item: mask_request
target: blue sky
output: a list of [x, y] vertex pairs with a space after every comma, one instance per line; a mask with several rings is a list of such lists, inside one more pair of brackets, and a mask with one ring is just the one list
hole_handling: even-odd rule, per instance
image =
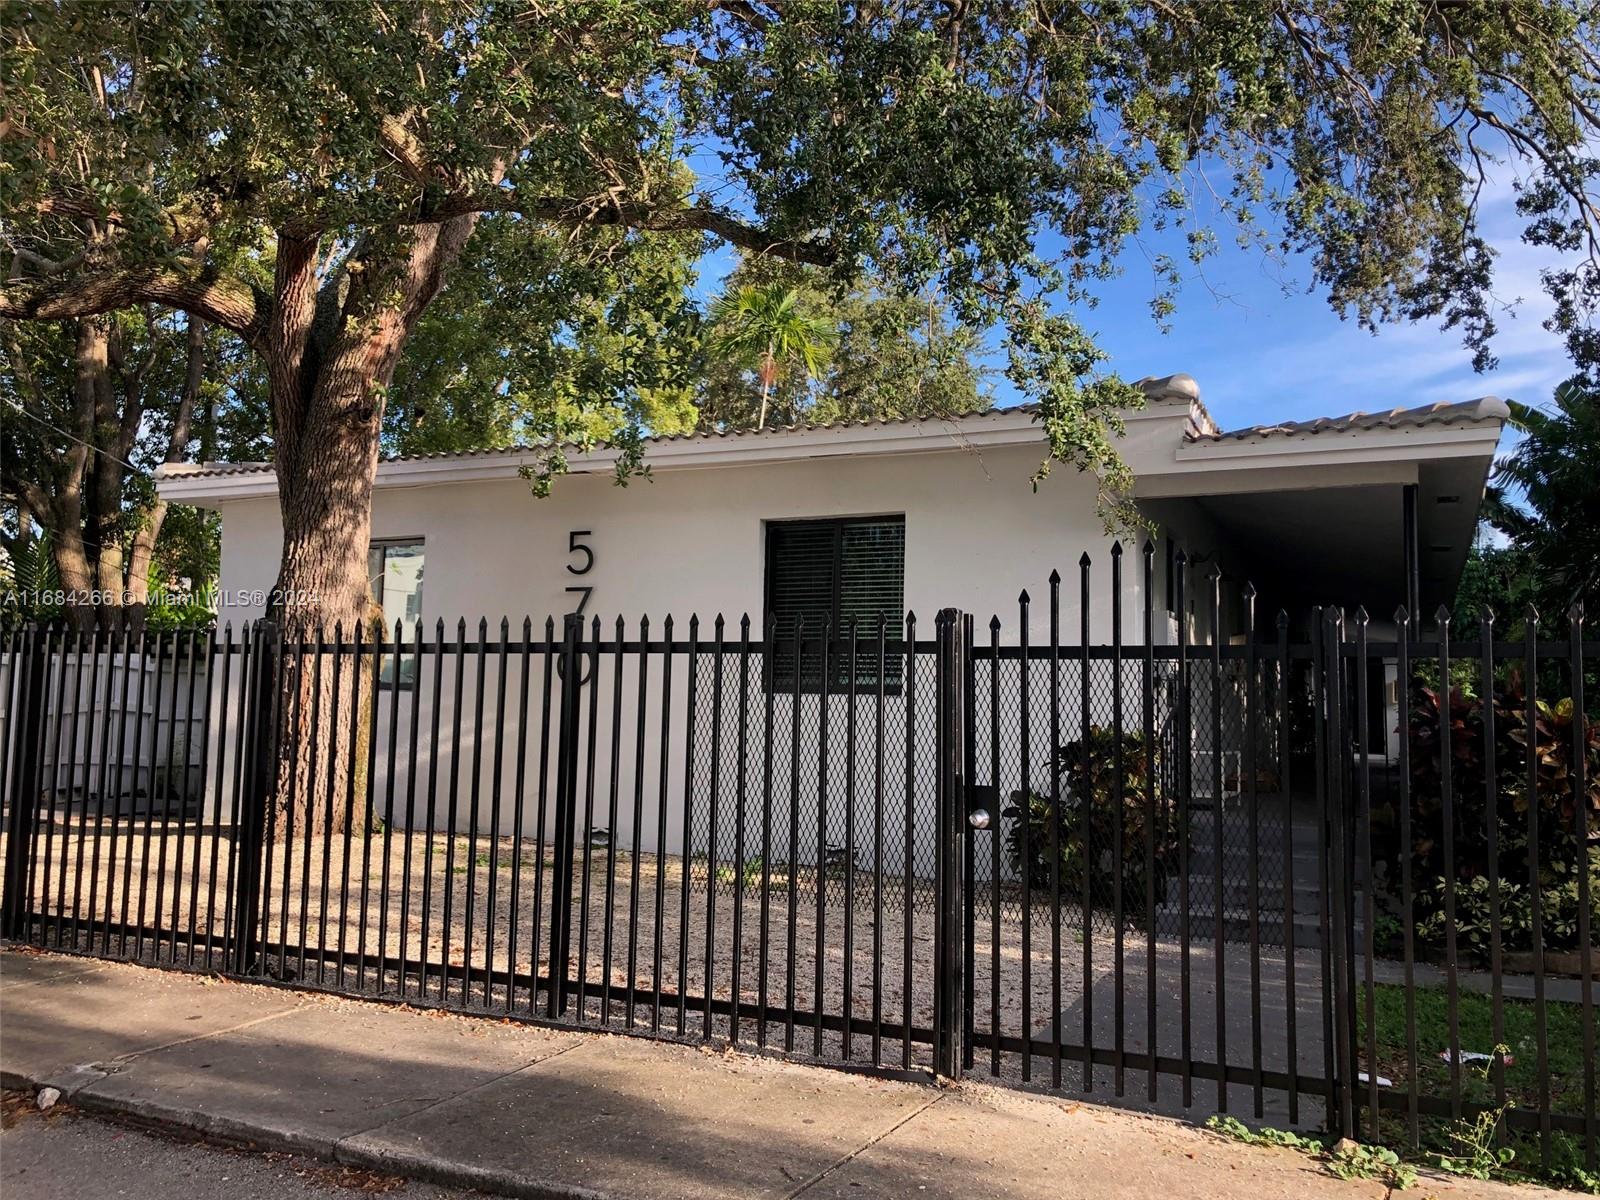
[[[1375, 336], [1333, 312], [1321, 291], [1308, 291], [1312, 273], [1306, 261], [1270, 261], [1258, 250], [1243, 250], [1219, 231], [1220, 250], [1185, 285], [1166, 333], [1153, 321], [1149, 307], [1155, 285], [1148, 263], [1162, 253], [1184, 262], [1182, 231], [1150, 234], [1122, 254], [1120, 277], [1099, 285], [1100, 304], [1074, 314], [1111, 355], [1110, 367], [1127, 380], [1186, 371], [1199, 381], [1205, 405], [1223, 428], [1472, 399], [1490, 395], [1542, 404], [1570, 370], [1560, 339], [1541, 327], [1551, 308], [1539, 281], [1539, 270], [1555, 261], [1549, 252], [1522, 245], [1509, 170], [1485, 187], [1480, 216], [1482, 232], [1498, 252], [1496, 280], [1499, 367], [1483, 375], [1475, 372], [1458, 333], [1424, 323], [1388, 325]], [[700, 291], [714, 295], [735, 256], [721, 248], [702, 262]], [[1000, 404], [1015, 396], [998, 372], [994, 381]]]
[[[1387, 325], [1375, 335], [1332, 311], [1323, 293], [1306, 291], [1311, 279], [1309, 262], [1267, 262], [1259, 252], [1238, 250], [1229, 241], [1185, 289], [1165, 335], [1147, 313], [1152, 285], [1146, 254], [1134, 248], [1123, 255], [1124, 274], [1106, 286], [1102, 303], [1079, 317], [1111, 354], [1114, 367], [1126, 378], [1186, 371], [1198, 379], [1207, 408], [1223, 427], [1472, 399], [1486, 394], [1541, 404], [1571, 371], [1560, 338], [1541, 327], [1552, 307], [1539, 282], [1539, 270], [1555, 261], [1548, 251], [1523, 246], [1508, 177], [1485, 190], [1480, 228], [1497, 252], [1495, 291], [1499, 331], [1493, 345], [1500, 362], [1494, 371], [1477, 374], [1458, 333], [1424, 323]], [[1152, 250], [1181, 255], [1181, 243], [1169, 235], [1169, 245], [1153, 239]]]

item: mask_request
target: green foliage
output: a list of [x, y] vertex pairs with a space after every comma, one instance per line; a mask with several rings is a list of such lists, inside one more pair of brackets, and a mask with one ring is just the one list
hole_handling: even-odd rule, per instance
[[[1537, 563], [1527, 552], [1513, 545], [1498, 546], [1485, 544], [1481, 538], [1470, 550], [1451, 608], [1455, 622], [1454, 631], [1460, 637], [1464, 626], [1474, 626], [1491, 613], [1502, 636], [1516, 637], [1521, 631], [1521, 617], [1528, 605], [1536, 602], [1537, 586], [1535, 578]], [[1487, 511], [1493, 525], [1493, 505]]]
[[[1051, 459], [1097, 474], [1107, 511], [1128, 518], [1129, 475], [1113, 444], [1125, 405], [1138, 401], [1076, 318], [1141, 230], [1190, 224], [1189, 262], [1159, 261], [1152, 310], [1166, 320], [1182, 275], [1216, 250], [1223, 225], [1250, 245], [1304, 255], [1334, 308], [1365, 323], [1424, 318], [1461, 331], [1479, 366], [1490, 363], [1492, 255], [1478, 231], [1477, 191], [1496, 150], [1508, 150], [1525, 176], [1518, 200], [1529, 240], [1569, 254], [1544, 280], [1557, 302], [1552, 320], [1581, 364], [1600, 359], [1589, 316], [1600, 288], [1595, 245], [1593, 11], [1551, 0], [1488, 6], [1286, 0], [1274, 5], [710, 5], [694, 0], [639, 5], [590, 0], [551, 6], [416, 4], [150, 4], [113, 0], [100, 4], [14, 3], [0, 47], [8, 101], [0, 209], [19, 268], [0, 289], [0, 315], [46, 320], [150, 303], [204, 312], [259, 346], [296, 302], [273, 284], [279, 248], [310, 238], [323, 290], [318, 333], [301, 365], [315, 377], [327, 349], [396, 326], [401, 343], [434, 298], [435, 280], [414, 287], [415, 233], [479, 213], [519, 215], [530, 240], [569, 238], [586, 264], [611, 252], [618, 230], [707, 236], [752, 252], [810, 262], [846, 290], [867, 280], [893, 298], [937, 296], [964, 330], [994, 335], [1017, 393], [1039, 404]], [[611, 327], [639, 344], [616, 355], [654, 377], [646, 324]], [[501, 259], [518, 279], [538, 280], [538, 252]], [[79, 257], [89, 226], [99, 231], [92, 256]], [[391, 378], [384, 366], [370, 389], [381, 398]], [[611, 403], [605, 388], [580, 406]]]
[[1515, 1162], [1517, 1152], [1511, 1147], [1500, 1143], [1500, 1125], [1505, 1109], [1485, 1109], [1471, 1118], [1462, 1118], [1452, 1122], [1446, 1131], [1451, 1150], [1439, 1156], [1439, 1167], [1450, 1173], [1482, 1180], [1488, 1180], [1503, 1172]]
[[420, 320], [399, 363], [385, 409], [384, 448], [388, 453], [411, 454], [518, 445], [548, 449], [547, 475], [561, 470], [561, 445], [623, 439], [629, 429], [669, 435], [694, 428], [693, 386], [699, 359], [701, 318], [688, 293], [704, 240], [699, 234], [653, 234], [610, 229], [580, 244], [517, 216], [503, 214], [480, 221], [446, 289]]
[[769, 391], [784, 368], [800, 371], [807, 380], [821, 376], [827, 352], [836, 335], [827, 319], [808, 312], [797, 289], [774, 282], [766, 285], [746, 285], [724, 292], [710, 309], [710, 336], [707, 347], [711, 355], [728, 361], [737, 368], [753, 370], [761, 384], [762, 406], [754, 427], [765, 427]]
[[170, 505], [162, 522], [151, 565], [151, 603], [163, 600], [169, 587], [179, 589], [188, 595], [207, 599], [214, 610], [215, 584], [220, 572], [221, 554], [221, 518], [219, 512], [185, 505]]
[[[1484, 1106], [1478, 1114], [1450, 1121], [1424, 1120], [1422, 1147], [1410, 1155], [1449, 1172], [1482, 1179], [1533, 1180], [1600, 1194], [1600, 1180], [1583, 1168], [1581, 1138], [1558, 1132], [1552, 1139], [1550, 1168], [1545, 1170], [1537, 1137], [1515, 1137], [1504, 1127], [1504, 1114], [1512, 1104], [1536, 1104], [1540, 1089], [1535, 1050], [1535, 1008], [1531, 1002], [1505, 998], [1502, 1013], [1507, 1042], [1494, 1044], [1491, 998], [1464, 990], [1456, 1002], [1462, 1048], [1490, 1046], [1501, 1064], [1468, 1065], [1462, 1072], [1464, 1101]], [[1319, 1158], [1327, 1172], [1343, 1179], [1375, 1179], [1392, 1188], [1407, 1188], [1416, 1182], [1416, 1169], [1395, 1150], [1382, 1145], [1328, 1140], [1270, 1128], [1253, 1130], [1232, 1116], [1217, 1115], [1206, 1126], [1223, 1136], [1247, 1144], [1295, 1149]], [[1546, 1007], [1548, 1064], [1552, 1104], [1557, 1111], [1577, 1111], [1582, 1102], [1584, 1068], [1581, 1006], [1551, 1001]], [[1440, 1096], [1449, 1088], [1449, 1067], [1436, 1056], [1449, 1044], [1449, 1006], [1444, 988], [1417, 988], [1412, 997], [1418, 1051], [1419, 1091]], [[1408, 1005], [1404, 987], [1377, 984], [1373, 993], [1378, 1061], [1386, 1073], [1403, 1072], [1408, 1062]], [[1398, 1145], [1409, 1141], [1410, 1134], [1401, 1113], [1385, 1113], [1379, 1136]], [[1357, 1004], [1357, 1048], [1364, 1054], [1368, 1035], [1365, 1005]], [[1495, 1103], [1495, 1070], [1502, 1070], [1508, 1100]], [[1411, 1083], [1402, 1073], [1395, 1086], [1403, 1090]]]
[[1327, 1173], [1344, 1180], [1366, 1179], [1375, 1180], [1392, 1189], [1403, 1190], [1415, 1186], [1417, 1179], [1415, 1167], [1402, 1161], [1396, 1152], [1389, 1147], [1344, 1141], [1326, 1151], [1324, 1163]]
[[[1477, 875], [1457, 887], [1455, 901], [1457, 945], [1481, 964], [1490, 960], [1494, 929], [1499, 931], [1502, 950], [1527, 953], [1533, 947], [1533, 889], [1523, 879], [1501, 877], [1498, 889], [1491, 889], [1487, 875]], [[1576, 950], [1581, 912], [1579, 884], [1574, 862], [1567, 860], [1543, 865], [1539, 894], [1541, 944], [1547, 952]], [[1415, 933], [1422, 945], [1439, 949], [1445, 945], [1445, 921], [1442, 909], [1436, 908], [1419, 916]], [[1600, 897], [1600, 847], [1590, 847], [1588, 854], [1589, 897]], [[1436, 887], [1429, 888], [1437, 903], [1443, 903]], [[1591, 913], [1591, 928], [1598, 926]]]
[[[189, 343], [188, 321], [153, 309], [123, 310], [104, 318], [54, 322], [0, 322], [0, 409], [11, 410], [16, 419], [0, 420], [0, 491], [38, 527], [80, 534], [88, 579], [103, 580], [102, 559], [111, 554], [122, 588], [134, 589], [135, 545], [160, 521], [147, 571], [151, 603], [159, 603], [158, 594], [187, 581], [180, 590], [199, 588], [216, 579], [220, 555], [219, 515], [186, 506], [159, 506], [153, 473], [169, 456], [185, 393]], [[179, 449], [179, 456], [259, 458], [267, 416], [242, 410], [253, 383], [237, 337], [215, 326], [205, 326], [201, 344], [204, 370]], [[6, 513], [0, 539], [19, 555], [21, 527]], [[104, 354], [84, 353], [84, 337], [92, 326], [104, 333]], [[121, 603], [99, 604], [101, 618], [117, 616]]]
[[1343, 1180], [1375, 1180], [1392, 1189], [1403, 1190], [1415, 1185], [1417, 1177], [1415, 1168], [1402, 1160], [1396, 1152], [1384, 1146], [1363, 1144], [1345, 1140], [1329, 1145], [1326, 1140], [1268, 1127], [1253, 1130], [1233, 1116], [1215, 1115], [1206, 1121], [1206, 1127], [1228, 1139], [1250, 1145], [1293, 1149], [1320, 1159], [1326, 1173]]
[[[1421, 1146], [1409, 1151], [1303, 1135], [1270, 1127], [1254, 1130], [1231, 1116], [1214, 1116], [1205, 1124], [1215, 1132], [1241, 1143], [1299, 1150], [1323, 1161], [1325, 1171], [1344, 1179], [1375, 1179], [1390, 1187], [1405, 1188], [1416, 1182], [1416, 1172], [1407, 1157], [1457, 1175], [1511, 1182], [1534, 1181], [1600, 1195], [1600, 1179], [1584, 1169], [1581, 1137], [1557, 1132], [1551, 1139], [1551, 1165], [1545, 1169], [1537, 1136], [1517, 1135], [1505, 1127], [1504, 1115], [1510, 1106], [1536, 1104], [1540, 1088], [1535, 1050], [1535, 1005], [1507, 997], [1502, 1004], [1506, 1042], [1494, 1045], [1491, 999], [1465, 990], [1456, 998], [1461, 1044], [1465, 1048], [1490, 1046], [1500, 1058], [1508, 1100], [1495, 1103], [1495, 1063], [1467, 1064], [1462, 1073], [1464, 1101], [1484, 1107], [1474, 1115], [1453, 1120], [1423, 1119]], [[1550, 1002], [1547, 1006], [1547, 1050], [1552, 1103], [1557, 1111], [1577, 1111], [1583, 1100], [1582, 1010], [1578, 1004]], [[1448, 1066], [1436, 1056], [1449, 1042], [1448, 1003], [1444, 988], [1417, 988], [1414, 997], [1420, 1092], [1442, 1096], [1450, 1086]], [[1378, 1060], [1384, 1073], [1397, 1074], [1396, 1089], [1407, 1089], [1407, 1008], [1405, 988], [1379, 984], [1374, 995]], [[1385, 1112], [1378, 1136], [1395, 1146], [1409, 1145], [1410, 1132], [1402, 1112]], [[1364, 1055], [1367, 1038], [1365, 1005], [1357, 1004], [1357, 1047]]]
[[45, 532], [15, 544], [14, 551], [0, 550], [0, 631], [10, 631], [31, 623], [48, 624], [60, 619], [61, 607], [54, 597], [60, 590], [60, 583], [52, 553], [49, 534]]
[[1511, 454], [1497, 463], [1487, 511], [1488, 520], [1510, 539], [1510, 547], [1496, 555], [1510, 576], [1499, 612], [1516, 617], [1527, 602], [1537, 602], [1547, 619], [1561, 620], [1573, 604], [1584, 603], [1593, 610], [1600, 601], [1600, 485], [1596, 484], [1595, 465], [1600, 458], [1600, 388], [1591, 377], [1577, 376], [1558, 387], [1548, 410], [1513, 402], [1513, 422], [1524, 435]]
[[[1554, 1176], [1543, 1173], [1537, 1136], [1518, 1135], [1503, 1123], [1504, 1106], [1497, 1099], [1497, 1076], [1505, 1088], [1505, 1104], [1536, 1109], [1547, 1085], [1553, 1111], [1580, 1112], [1583, 1103], [1584, 1049], [1584, 1015], [1580, 1004], [1547, 999], [1544, 1006], [1546, 1073], [1541, 1077], [1538, 1052], [1539, 1010], [1532, 1001], [1506, 997], [1501, 1000], [1499, 1041], [1492, 997], [1463, 989], [1456, 998], [1456, 1018], [1461, 1049], [1500, 1055], [1482, 1063], [1464, 1063], [1461, 1075], [1464, 1102], [1483, 1108], [1483, 1113], [1454, 1121], [1424, 1121], [1422, 1150], [1435, 1159], [1448, 1158], [1465, 1170], [1490, 1169], [1507, 1178], [1540, 1177], [1552, 1182], [1571, 1182], [1570, 1166], [1582, 1166], [1581, 1139], [1557, 1133], [1552, 1140]], [[1418, 987], [1412, 997], [1417, 1046], [1417, 1084], [1420, 1094], [1447, 1095], [1452, 1087], [1450, 1065], [1439, 1056], [1450, 1046], [1450, 1004], [1446, 988]], [[1399, 985], [1375, 985], [1373, 1001], [1379, 1070], [1393, 1078], [1398, 1092], [1409, 1088], [1408, 1009], [1405, 989]], [[1357, 1005], [1357, 1047], [1364, 1059], [1368, 1028], [1364, 1003]], [[1409, 1135], [1399, 1114], [1385, 1128], [1397, 1140]]]
[[[744, 258], [725, 282], [725, 295], [768, 289], [794, 292], [797, 305], [829, 331], [827, 355], [814, 361], [814, 371], [779, 362], [769, 390], [772, 424], [789, 424], [920, 417], [977, 411], [990, 406], [990, 397], [979, 389], [986, 371], [976, 362], [984, 347], [979, 335], [953, 322], [949, 307], [936, 296], [900, 296], [865, 282], [842, 291], [819, 269], [752, 256]], [[702, 427], [717, 430], [753, 427], [757, 422], [761, 380], [739, 359], [713, 353], [706, 355], [697, 397]]]
[[153, 589], [145, 618], [147, 628], [152, 632], [210, 630], [216, 623], [217, 597], [215, 583], [203, 586], [194, 592], [173, 596], [161, 589]]
[[1246, 1144], [1294, 1149], [1313, 1154], [1321, 1154], [1327, 1147], [1324, 1139], [1266, 1126], [1259, 1129], [1252, 1129], [1237, 1118], [1229, 1115], [1218, 1114], [1211, 1117], [1205, 1122], [1206, 1128], [1232, 1140]]
[[[1577, 945], [1580, 865], [1590, 873], [1591, 896], [1600, 895], [1600, 845], [1579, 843], [1577, 805], [1585, 807], [1588, 829], [1600, 828], [1600, 722], [1587, 721], [1584, 730], [1585, 786], [1580, 795], [1573, 766], [1575, 736], [1572, 699], [1536, 700], [1530, 736], [1523, 679], [1516, 672], [1494, 684], [1492, 697], [1470, 698], [1459, 689], [1414, 688], [1409, 729], [1410, 775], [1410, 845], [1403, 844], [1398, 812], [1375, 813], [1375, 854], [1387, 867], [1392, 894], [1399, 895], [1400, 856], [1410, 854], [1417, 935], [1424, 946], [1440, 947], [1444, 936], [1444, 854], [1447, 831], [1454, 855], [1458, 938], [1471, 953], [1487, 958], [1490, 929], [1499, 928], [1503, 950], [1532, 950], [1530, 807], [1538, 806], [1538, 862], [1545, 951], [1573, 950]], [[1445, 830], [1443, 756], [1449, 746], [1453, 825]], [[1495, 835], [1496, 890], [1488, 886], [1490, 817]], [[1487, 780], [1486, 725], [1494, 730], [1494, 780]], [[1495, 811], [1486, 810], [1491, 783]]]
[[[1152, 826], [1149, 794], [1152, 763], [1141, 732], [1124, 731], [1119, 745], [1115, 731], [1092, 725], [1087, 737], [1062, 745], [1055, 757], [1060, 799], [1031, 790], [1015, 793], [1004, 811], [1007, 855], [1013, 870], [1026, 875], [1033, 890], [1054, 889], [1056, 868], [1062, 893], [1082, 903], [1086, 868], [1092, 905], [1109, 908], [1116, 901], [1116, 839], [1122, 838], [1122, 905], [1130, 919], [1146, 918], [1146, 880], [1151, 879], [1156, 904], [1162, 903], [1177, 852], [1176, 833], [1158, 806]], [[1154, 876], [1146, 869], [1153, 854]], [[1059, 855], [1052, 859], [1052, 840]]]

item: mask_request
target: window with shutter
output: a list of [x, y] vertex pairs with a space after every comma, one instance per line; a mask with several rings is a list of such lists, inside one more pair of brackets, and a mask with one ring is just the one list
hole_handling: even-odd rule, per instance
[[[858, 690], [874, 690], [879, 686], [877, 634], [881, 615], [891, 641], [902, 636], [904, 611], [904, 516], [772, 522], [766, 526], [766, 603], [773, 637], [767, 682], [774, 691], [821, 691], [823, 672], [823, 637], [833, 638], [828, 687], [840, 691], [850, 688], [849, 636], [854, 622], [858, 651], [853, 683]], [[886, 654], [883, 684], [886, 690], [898, 690], [902, 667], [899, 656]]]

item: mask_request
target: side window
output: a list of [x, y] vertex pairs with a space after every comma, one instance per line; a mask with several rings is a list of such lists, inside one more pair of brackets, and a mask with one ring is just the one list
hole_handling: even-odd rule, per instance
[[[881, 614], [889, 638], [900, 638], [904, 613], [904, 516], [773, 522], [766, 527], [766, 603], [775, 641], [770, 656], [769, 686], [775, 690], [821, 691], [821, 644], [806, 645], [828, 629], [836, 640], [847, 641], [853, 621], [860, 642], [853, 683], [861, 691], [878, 687], [876, 635]], [[903, 667], [899, 656], [885, 655], [883, 684], [887, 690], [899, 688]], [[841, 691], [852, 684], [847, 656], [834, 662], [829, 687]], [[801, 639], [796, 653], [796, 633]]]
[[[386, 639], [393, 638], [396, 622], [400, 622], [402, 642], [413, 639], [422, 614], [424, 547], [422, 540], [387, 540], [373, 542], [369, 551], [369, 575], [374, 602], [382, 609]], [[382, 683], [393, 683], [396, 660], [400, 665], [399, 685], [405, 688], [414, 684], [414, 661], [408, 654], [384, 656], [380, 677]]]

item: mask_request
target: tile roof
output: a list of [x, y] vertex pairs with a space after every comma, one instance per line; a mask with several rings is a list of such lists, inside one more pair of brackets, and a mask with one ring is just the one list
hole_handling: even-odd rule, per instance
[[1398, 408], [1383, 412], [1353, 412], [1342, 416], [1317, 418], [1311, 420], [1265, 424], [1227, 431], [1192, 430], [1186, 436], [1190, 442], [1207, 443], [1238, 441], [1262, 438], [1312, 436], [1327, 433], [1350, 433], [1383, 429], [1401, 429], [1476, 423], [1493, 420], [1504, 421], [1509, 415], [1509, 408], [1502, 400], [1491, 396], [1470, 401], [1453, 403], [1443, 402], [1416, 408]]
[[[1198, 387], [1188, 375], [1143, 379], [1137, 383], [1152, 400], [1188, 402], [1191, 408], [1183, 436], [1186, 442], [1204, 444], [1276, 437], [1291, 437], [1504, 420], [1510, 413], [1504, 402], [1494, 397], [1376, 413], [1356, 412], [1337, 417], [1259, 425], [1233, 430], [1221, 431], [1199, 400]], [[1037, 412], [1040, 405], [1028, 404], [1003, 408], [977, 409], [924, 418], [875, 418], [769, 426], [759, 430], [712, 430], [648, 437], [647, 442], [676, 443], [757, 438], [818, 431], [906, 425], [945, 420], [968, 422], [1015, 412]], [[197, 479], [272, 472], [271, 462], [220, 463], [212, 462], [201, 464], [164, 464], [157, 476], [166, 479]], [[548, 447], [517, 445], [506, 447], [381, 456], [382, 463], [503, 457], [541, 453]]]
[[[761, 429], [698, 430], [682, 433], [646, 436], [646, 443], [678, 443], [743, 439], [819, 431], [909, 425], [935, 421], [971, 421], [1004, 414], [1038, 411], [1038, 404], [1022, 404], [1003, 408], [993, 407], [911, 418], [884, 417], [771, 425]], [[449, 460], [542, 453], [548, 450], [547, 446], [517, 444], [509, 446], [380, 456], [379, 463]], [[202, 464], [164, 464], [157, 473], [163, 478], [193, 479], [272, 471], [273, 465], [266, 462], [246, 462], [236, 463], [209, 462]], [[604, 443], [597, 443], [594, 448], [604, 448]], [[576, 449], [576, 444], [568, 444], [568, 449]]]

